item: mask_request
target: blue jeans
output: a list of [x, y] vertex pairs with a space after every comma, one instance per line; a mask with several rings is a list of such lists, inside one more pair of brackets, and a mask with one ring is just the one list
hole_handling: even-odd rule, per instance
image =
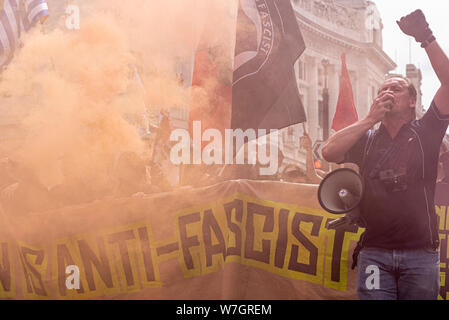
[[362, 249], [359, 254], [358, 261], [357, 284], [357, 294], [360, 300], [432, 300], [437, 299], [440, 287], [440, 250], [427, 249], [388, 250], [386, 249], [368, 247]]

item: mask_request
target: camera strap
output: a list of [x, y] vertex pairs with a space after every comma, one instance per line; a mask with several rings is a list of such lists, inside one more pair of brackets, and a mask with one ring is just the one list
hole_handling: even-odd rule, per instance
[[390, 158], [393, 153], [397, 148], [398, 144], [397, 142], [393, 142], [390, 146], [385, 152], [382, 156], [381, 158], [371, 172], [370, 171], [369, 177], [372, 178], [376, 177], [384, 164]]
[[[379, 130], [369, 130], [368, 133], [368, 137], [365, 146], [363, 154], [362, 162], [360, 168], [360, 173], [363, 179], [365, 178], [365, 169], [367, 158], [371, 150], [372, 144], [373, 146], [374, 139], [378, 131]], [[357, 266], [358, 258], [360, 252], [364, 246], [364, 241], [366, 230], [361, 234], [361, 235], [358, 242], [357, 243], [352, 255], [352, 262], [351, 269], [353, 269]]]
[[[368, 136], [363, 153], [362, 164], [361, 162], [360, 170], [359, 170], [362, 177], [364, 179], [365, 166], [367, 157], [371, 149], [375, 136], [377, 132], [376, 130], [369, 130], [368, 132]], [[359, 240], [357, 243], [355, 248], [353, 252], [351, 269], [353, 269], [357, 266], [358, 258], [360, 252], [364, 245], [364, 238], [366, 230], [361, 235]]]
[[364, 149], [362, 162], [360, 168], [360, 172], [362, 176], [364, 175], [364, 171], [365, 167], [366, 159], [369, 153], [374, 140], [375, 134], [376, 136], [377, 131], [373, 130], [369, 130], [368, 132], [368, 136], [366, 144]]

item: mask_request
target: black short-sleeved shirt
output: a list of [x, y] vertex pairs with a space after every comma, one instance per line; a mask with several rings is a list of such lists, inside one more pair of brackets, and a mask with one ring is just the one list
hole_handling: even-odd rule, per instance
[[421, 119], [412, 121], [403, 126], [393, 140], [383, 124], [375, 131], [369, 131], [346, 153], [344, 162], [354, 163], [361, 167], [365, 190], [360, 205], [361, 215], [366, 225], [366, 230], [363, 242], [364, 246], [378, 247], [389, 249], [401, 249], [426, 247], [433, 244], [438, 238], [438, 229], [434, 201], [438, 159], [441, 143], [449, 123], [449, 115], [441, 115], [434, 102]]

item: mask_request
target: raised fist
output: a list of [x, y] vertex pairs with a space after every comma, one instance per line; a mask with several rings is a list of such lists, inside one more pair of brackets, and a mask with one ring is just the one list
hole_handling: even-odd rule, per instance
[[307, 150], [312, 148], [312, 141], [309, 135], [305, 133], [301, 138], [300, 136], [300, 147], [305, 149]]
[[420, 9], [419, 9], [403, 17], [398, 21], [396, 21], [401, 30], [406, 34], [415, 38], [416, 41], [422, 43], [430, 39], [433, 35], [423, 13]]

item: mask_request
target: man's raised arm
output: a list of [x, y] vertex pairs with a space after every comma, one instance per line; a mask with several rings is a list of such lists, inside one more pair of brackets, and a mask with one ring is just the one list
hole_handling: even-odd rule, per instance
[[422, 11], [418, 9], [406, 16], [401, 18], [397, 23], [402, 31], [406, 34], [415, 38], [417, 42], [421, 43], [421, 47], [425, 48], [427, 54], [434, 70], [441, 84], [441, 85], [434, 98], [435, 104], [442, 115], [446, 115], [449, 114], [449, 59], [436, 40], [428, 24]]
[[331, 162], [339, 163], [343, 161], [346, 154], [351, 148], [375, 123], [365, 118], [337, 132], [328, 139], [323, 147], [322, 152], [322, 156], [326, 161]]
[[433, 68], [437, 76], [441, 83], [441, 85], [436, 94], [434, 98], [435, 103], [438, 109], [442, 115], [449, 115], [449, 60], [446, 54], [435, 40], [426, 47], [426, 51]]
[[363, 119], [339, 131], [329, 138], [323, 147], [322, 152], [322, 156], [326, 161], [339, 163], [343, 161], [346, 154], [365, 133], [377, 123], [384, 119], [386, 112], [390, 111], [393, 98], [392, 93], [388, 91], [383, 91], [375, 99], [367, 116]]

